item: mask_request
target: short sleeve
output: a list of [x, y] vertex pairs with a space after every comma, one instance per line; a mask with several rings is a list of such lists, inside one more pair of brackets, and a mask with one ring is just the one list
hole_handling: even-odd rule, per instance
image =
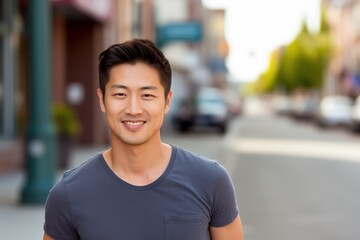
[[238, 215], [238, 209], [236, 199], [235, 190], [233, 184], [229, 175], [225, 168], [218, 164], [219, 163], [214, 163], [213, 181], [212, 186], [213, 184], [212, 195], [212, 205], [210, 226], [216, 227], [220, 227], [225, 226], [233, 222]]
[[64, 178], [56, 184], [50, 191], [46, 201], [45, 210], [45, 217], [44, 230], [48, 235], [57, 240], [72, 240], [79, 239], [77, 232], [74, 226], [73, 221], [71, 210], [69, 204], [67, 192], [65, 182]]

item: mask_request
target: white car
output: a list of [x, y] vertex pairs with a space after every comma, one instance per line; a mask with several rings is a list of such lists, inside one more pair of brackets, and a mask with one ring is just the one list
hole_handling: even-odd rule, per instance
[[320, 126], [325, 127], [330, 127], [342, 125], [345, 126], [349, 126], [351, 123], [352, 105], [352, 101], [350, 97], [337, 95], [335, 96], [327, 96], [321, 99], [317, 115], [317, 121]]
[[351, 126], [350, 126], [353, 131], [360, 132], [360, 94], [356, 99], [352, 109], [351, 120]]

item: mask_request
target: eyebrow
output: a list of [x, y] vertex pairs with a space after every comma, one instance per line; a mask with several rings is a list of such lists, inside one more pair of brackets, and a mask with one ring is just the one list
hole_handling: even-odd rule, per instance
[[[119, 89], [117, 88], [124, 89], [128, 89], [128, 87], [124, 85], [119, 84], [115, 84], [111, 86], [111, 89]], [[159, 89], [155, 86], [144, 86], [139, 89], [141, 90], [155, 90]]]
[[129, 88], [124, 85], [116, 84], [115, 84], [111, 86], [111, 89], [118, 89], [118, 88], [122, 89], [126, 89]]

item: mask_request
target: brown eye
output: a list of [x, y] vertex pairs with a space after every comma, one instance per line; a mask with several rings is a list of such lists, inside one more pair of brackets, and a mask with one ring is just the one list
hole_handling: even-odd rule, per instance
[[145, 98], [151, 98], [156, 97], [154, 95], [150, 94], [143, 94], [142, 97]]
[[118, 97], [126, 97], [126, 94], [124, 93], [116, 93], [114, 94], [113, 95], [113, 96]]

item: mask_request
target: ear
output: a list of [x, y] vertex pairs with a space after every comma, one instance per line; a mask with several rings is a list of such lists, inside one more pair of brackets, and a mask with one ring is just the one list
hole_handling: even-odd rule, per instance
[[101, 111], [105, 113], [106, 111], [105, 105], [104, 102], [104, 96], [100, 88], [97, 89], [97, 94], [99, 99], [99, 103]]
[[172, 93], [173, 94], [171, 90], [170, 90], [167, 96], [165, 104], [165, 113], [166, 115], [169, 111], [172, 97]]

